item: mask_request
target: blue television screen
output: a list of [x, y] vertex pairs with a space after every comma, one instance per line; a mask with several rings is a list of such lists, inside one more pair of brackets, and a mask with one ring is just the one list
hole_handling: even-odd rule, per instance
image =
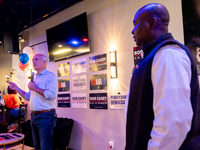
[[90, 48], [88, 32], [87, 17], [87, 16], [86, 12], [83, 13], [67, 21], [56, 26], [46, 30], [47, 41], [48, 47], [49, 61], [55, 61], [72, 57], [90, 52]]

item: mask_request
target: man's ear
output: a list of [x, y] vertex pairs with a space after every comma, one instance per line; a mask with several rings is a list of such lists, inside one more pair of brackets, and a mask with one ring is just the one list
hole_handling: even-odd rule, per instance
[[153, 29], [157, 26], [158, 22], [158, 18], [154, 17], [149, 21], [150, 30], [151, 29]]

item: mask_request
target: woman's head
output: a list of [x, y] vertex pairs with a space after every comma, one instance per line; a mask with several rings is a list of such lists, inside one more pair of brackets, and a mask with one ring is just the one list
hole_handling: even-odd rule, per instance
[[17, 91], [15, 90], [10, 89], [10, 86], [8, 86], [7, 90], [8, 94], [17, 94]]

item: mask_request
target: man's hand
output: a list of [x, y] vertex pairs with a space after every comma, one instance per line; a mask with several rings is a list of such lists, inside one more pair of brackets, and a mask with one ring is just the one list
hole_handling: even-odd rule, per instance
[[18, 87], [15, 83], [11, 82], [9, 82], [10, 86], [10, 89], [15, 90], [17, 91]]
[[11, 82], [9, 82], [10, 86], [11, 91], [12, 90], [16, 90], [24, 99], [25, 97], [25, 92], [18, 87], [15, 83]]
[[37, 87], [35, 82], [29, 82], [28, 86], [29, 90], [34, 91], [39, 94], [45, 97], [44, 92], [46, 90], [40, 89], [42, 88]]
[[28, 87], [30, 90], [35, 91], [36, 91], [37, 87], [35, 82], [29, 82]]

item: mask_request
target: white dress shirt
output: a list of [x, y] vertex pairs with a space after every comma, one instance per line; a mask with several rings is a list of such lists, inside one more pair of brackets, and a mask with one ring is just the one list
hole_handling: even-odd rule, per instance
[[38, 87], [45, 90], [44, 93], [45, 97], [41, 95], [36, 92], [32, 91], [30, 91], [24, 95], [26, 100], [30, 100], [30, 110], [37, 111], [46, 110], [50, 109], [55, 108], [56, 104], [55, 103], [56, 97], [57, 99], [58, 85], [57, 78], [54, 73], [50, 72], [45, 69], [41, 73], [37, 74], [36, 73], [36, 77], [34, 81], [35, 82], [37, 87]]
[[187, 134], [191, 127], [193, 112], [190, 100], [191, 91], [190, 93], [191, 69], [191, 63], [189, 58], [185, 51], [177, 45], [168, 45], [170, 46], [165, 46], [160, 49], [156, 54], [153, 60], [152, 67], [152, 75], [151, 73], [153, 87], [154, 91], [153, 104], [154, 116], [153, 127], [151, 133], [151, 138], [148, 143], [148, 150], [178, 150], [186, 137]]

